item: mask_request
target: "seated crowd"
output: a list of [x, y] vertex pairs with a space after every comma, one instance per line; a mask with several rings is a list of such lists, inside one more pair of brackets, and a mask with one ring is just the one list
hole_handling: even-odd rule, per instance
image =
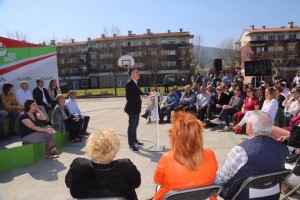
[[[212, 77], [212, 81], [206, 77], [206, 82], [198, 82], [185, 86], [182, 95], [176, 86], [172, 87], [159, 111], [159, 123], [171, 123], [169, 134], [171, 149], [163, 154], [158, 163], [153, 176], [154, 183], [160, 186], [150, 199], [157, 200], [162, 200], [170, 190], [177, 190], [214, 184], [219, 184], [223, 187], [220, 196], [226, 200], [231, 199], [243, 182], [250, 176], [260, 175], [280, 171], [286, 168], [292, 169], [293, 175], [286, 180], [288, 184], [284, 188], [300, 184], [300, 86], [296, 84], [288, 88], [285, 82], [276, 79], [275, 86], [270, 86], [263, 81], [257, 88], [251, 85], [243, 85], [241, 81], [237, 83], [231, 81], [230, 75], [226, 73], [223, 77]], [[18, 99], [18, 92], [14, 96], [13, 85], [3, 85], [3, 92], [1, 96], [3, 106], [0, 110], [0, 121], [7, 117], [16, 119], [19, 115], [19, 133], [24, 143], [35, 143], [46, 142], [47, 158], [56, 158], [61, 153], [55, 148], [53, 134], [56, 130], [69, 131], [70, 141], [79, 143], [86, 132], [89, 120], [89, 116], [83, 116], [76, 102], [76, 92], [71, 90], [67, 101], [59, 90], [50, 92], [43, 88], [43, 80], [39, 79], [33, 93], [33, 99], [29, 98], [21, 103]], [[90, 135], [87, 141], [85, 150], [89, 159], [83, 158], [77, 158], [73, 161], [65, 178], [66, 185], [70, 190], [71, 197], [78, 198], [123, 197], [127, 199], [138, 199], [135, 190], [141, 183], [141, 174], [134, 164], [130, 159], [114, 159], [119, 149], [120, 142], [112, 129], [106, 129]], [[232, 130], [237, 134], [246, 133], [250, 138], [232, 149], [229, 153], [223, 167], [218, 171], [218, 165], [214, 151], [205, 148], [203, 137], [204, 127], [209, 127], [224, 123], [224, 131]], [[239, 195], [237, 199], [249, 199], [249, 188]], [[280, 187], [275, 190], [268, 199], [279, 199]], [[20, 86], [25, 94], [29, 96], [27, 84], [22, 82]], [[144, 117], [147, 118], [151, 109], [153, 109], [153, 98], [152, 103], [146, 110]], [[47, 111], [53, 109], [52, 120], [47, 119]], [[14, 135], [13, 125], [9, 125], [9, 134]], [[51, 83], [51, 89], [56, 88], [55, 83]], [[163, 121], [166, 115], [168, 121]], [[230, 129], [230, 123], [235, 124]], [[153, 95], [157, 92], [154, 88]], [[55, 94], [50, 97], [49, 93]], [[211, 200], [217, 197], [210, 197]], [[4, 105], [14, 105], [9, 107]]]
[[[14, 85], [10, 83], [3, 83], [2, 92], [0, 100], [0, 139], [8, 139], [12, 136], [17, 135], [21, 137], [23, 144], [38, 143], [46, 143], [46, 158], [56, 158], [61, 153], [55, 148], [53, 135], [56, 131], [69, 132], [69, 139], [73, 142], [80, 142], [83, 137], [89, 134], [86, 130], [87, 130], [89, 120], [89, 116], [83, 116], [76, 102], [76, 91], [71, 90], [69, 93], [69, 98], [67, 101], [62, 94], [55, 78], [50, 81], [48, 91], [44, 86], [44, 80], [40, 78], [36, 80], [37, 87], [35, 87], [32, 94], [29, 89], [29, 83], [26, 81], [22, 81], [19, 88], [14, 92]], [[6, 134], [4, 134], [4, 124], [5, 118], [9, 118], [8, 130]], [[18, 119], [18, 133], [15, 132], [15, 123]], [[49, 112], [50, 118], [48, 115]]]

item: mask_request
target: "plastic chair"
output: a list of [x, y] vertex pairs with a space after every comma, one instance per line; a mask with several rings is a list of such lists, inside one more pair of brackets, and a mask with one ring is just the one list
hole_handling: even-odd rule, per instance
[[[279, 184], [285, 180], [292, 173], [291, 170], [284, 170], [282, 171], [265, 174], [264, 175], [252, 176], [246, 179], [242, 184], [240, 188], [236, 193], [231, 200], [237, 199], [241, 199], [245, 200], [250, 199], [254, 199], [262, 197], [265, 199], [269, 197], [272, 199], [279, 199], [280, 193], [280, 186]], [[248, 194], [245, 194], [245, 190], [249, 188]], [[274, 196], [278, 196], [278, 198], [277, 197], [275, 198]], [[243, 195], [242, 197], [239, 195]], [[246, 197], [244, 196], [248, 196], [248, 198]]]
[[213, 196], [218, 196], [220, 193], [222, 189], [220, 185], [213, 184], [211, 185], [198, 187], [186, 189], [178, 190], [172, 190], [167, 193], [163, 199], [164, 200], [205, 200], [210, 197]]

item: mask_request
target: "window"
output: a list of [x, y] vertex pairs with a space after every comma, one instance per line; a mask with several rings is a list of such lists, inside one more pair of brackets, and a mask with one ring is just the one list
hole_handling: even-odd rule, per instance
[[83, 88], [87, 88], [88, 86], [88, 80], [82, 80], [81, 83], [81, 87]]
[[256, 49], [256, 53], [259, 54], [263, 53], [264, 51], [264, 47], [257, 47]]
[[169, 42], [167, 43], [171, 44], [175, 44], [175, 40], [169, 40]]
[[141, 41], [141, 46], [145, 46], [146, 45], [146, 41]]
[[187, 40], [182, 40], [181, 43], [184, 47], [187, 43], [186, 42], [186, 41]]
[[268, 40], [275, 40], [276, 36], [275, 38], [275, 35], [269, 35], [268, 38]]
[[150, 40], [150, 44], [152, 45], [156, 45], [157, 43], [157, 41], [155, 40]]
[[284, 35], [282, 34], [278, 35], [277, 36], [277, 40], [284, 40]]
[[131, 46], [131, 42], [127, 42], [127, 46]]
[[262, 37], [261, 39], [261, 36], [256, 36], [256, 41], [261, 41]]
[[296, 34], [289, 34], [289, 40], [295, 40], [296, 38]]

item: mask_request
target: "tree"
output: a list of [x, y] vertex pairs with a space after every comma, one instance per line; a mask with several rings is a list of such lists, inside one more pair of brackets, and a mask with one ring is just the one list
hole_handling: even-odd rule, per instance
[[114, 81], [115, 95], [117, 95], [117, 76], [120, 71], [122, 71], [122, 68], [118, 66], [118, 60], [122, 55], [122, 43], [120, 39], [119, 40], [120, 31], [118, 27], [112, 27], [110, 33], [107, 28], [104, 28], [102, 35], [103, 34], [104, 35], [103, 39], [99, 44], [98, 48], [96, 48], [97, 64], [98, 69], [112, 73], [114, 77]]
[[[64, 81], [69, 83], [70, 85], [70, 78], [73, 73], [78, 73], [78, 64], [79, 66], [81, 61], [80, 54], [80, 49], [73, 43], [71, 39], [68, 38], [63, 40], [62, 44], [58, 44], [57, 46], [57, 50], [58, 54], [57, 53], [58, 66], [60, 77], [62, 77]], [[68, 77], [68, 79], [65, 78]]]
[[23, 33], [19, 31], [15, 30], [16, 31], [12, 32], [7, 31], [6, 33], [8, 38], [13, 39], [20, 41], [28, 42], [30, 41], [27, 35], [28, 34]]
[[217, 50], [216, 48], [216, 53], [218, 56], [218, 58], [221, 58], [223, 66], [227, 67], [227, 69], [231, 72], [233, 72], [236, 66], [238, 66], [239, 61], [238, 56], [239, 58], [239, 52], [238, 45], [236, 45], [236, 41], [238, 41], [234, 38], [230, 38], [223, 40], [218, 46]]
[[169, 64], [167, 61], [167, 51], [164, 51], [163, 45], [158, 43], [156, 44], [152, 44], [146, 45], [139, 47], [137, 53], [139, 58], [138, 61], [140, 61], [145, 68], [149, 70], [153, 79], [154, 86], [158, 85], [157, 84], [157, 76], [159, 73], [159, 71], [167, 67]]
[[207, 53], [202, 46], [202, 45], [203, 40], [201, 35], [197, 35], [199, 36], [195, 36], [192, 43], [193, 43], [194, 51], [193, 49], [192, 56], [192, 62], [196, 70], [198, 68], [196, 67], [204, 68], [205, 65], [207, 61]]

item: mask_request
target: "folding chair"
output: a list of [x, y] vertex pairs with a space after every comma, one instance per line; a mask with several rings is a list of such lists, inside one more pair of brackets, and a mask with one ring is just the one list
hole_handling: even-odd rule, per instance
[[289, 197], [296, 199], [300, 199], [299, 198], [300, 195], [296, 192], [300, 190], [300, 184], [298, 185], [291, 190], [291, 191], [284, 195], [284, 198], [283, 196], [282, 200], [289, 199], [291, 199]]
[[220, 193], [222, 189], [223, 188], [219, 185], [213, 184], [211, 185], [198, 187], [186, 189], [178, 190], [172, 190], [167, 193], [163, 199], [164, 200], [205, 200], [212, 196], [218, 196]]
[[269, 196], [269, 199], [279, 199], [280, 195], [280, 183], [282, 182], [292, 173], [291, 170], [284, 170], [282, 171], [265, 174], [264, 175], [252, 176], [248, 178], [244, 181], [239, 189], [231, 200], [237, 199], [241, 199], [245, 200], [250, 199], [254, 199], [264, 197], [266, 200]]

